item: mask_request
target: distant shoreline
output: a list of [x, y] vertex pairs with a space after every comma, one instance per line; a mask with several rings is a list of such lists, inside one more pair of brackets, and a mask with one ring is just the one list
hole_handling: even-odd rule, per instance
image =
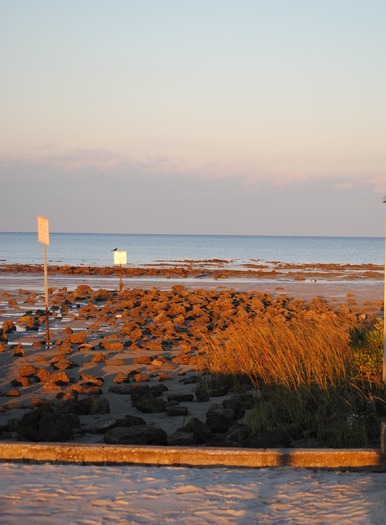
[[[121, 271], [124, 277], [151, 277], [182, 278], [187, 277], [220, 279], [241, 278], [306, 281], [331, 280], [337, 281], [342, 280], [383, 280], [383, 266], [374, 264], [350, 264], [308, 263], [299, 264], [274, 261], [263, 263], [247, 263], [241, 264], [239, 269], [226, 267], [230, 261], [218, 259], [204, 260], [179, 260], [165, 261], [161, 260], [156, 263], [139, 266], [97, 266], [75, 265], [48, 265], [48, 273], [52, 275], [56, 274], [71, 275], [88, 275], [103, 276], [114, 275]], [[43, 271], [43, 264], [0, 264], [0, 273], [38, 273]]]
[[[191, 290], [204, 289], [233, 289], [237, 291], [255, 291], [269, 293], [275, 296], [286, 295], [305, 300], [311, 300], [316, 297], [322, 297], [332, 302], [349, 304], [358, 311], [377, 311], [380, 315], [383, 302], [383, 267], [371, 264], [358, 265], [328, 264], [288, 264], [273, 262], [268, 265], [256, 265], [260, 269], [247, 267], [240, 270], [226, 268], [225, 262], [217, 261], [214, 266], [204, 261], [175, 262], [171, 264], [162, 263], [141, 267], [122, 267], [123, 288], [137, 288], [148, 289], [153, 287], [166, 290], [177, 284]], [[75, 289], [78, 285], [86, 284], [94, 289], [120, 289], [120, 268], [116, 266], [97, 267], [93, 266], [59, 266], [48, 265], [48, 284], [50, 288], [62, 288]], [[32, 290], [39, 294], [44, 293], [43, 265], [0, 264], [0, 289], [7, 291], [21, 289]]]

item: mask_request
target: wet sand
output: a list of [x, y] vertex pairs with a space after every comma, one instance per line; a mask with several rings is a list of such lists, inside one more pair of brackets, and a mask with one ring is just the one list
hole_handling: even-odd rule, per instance
[[[276, 279], [260, 277], [241, 276], [231, 276], [221, 279], [208, 276], [202, 277], [189, 276], [185, 277], [146, 276], [136, 277], [122, 276], [122, 288], [139, 288], [148, 289], [155, 287], [162, 290], [166, 290], [178, 284], [192, 290], [203, 289], [210, 289], [266, 292], [275, 296], [283, 294], [300, 299], [307, 300], [317, 297], [322, 297], [329, 301], [335, 302], [355, 302], [360, 307], [365, 307], [372, 303], [378, 303], [383, 300], [383, 280], [379, 276], [352, 280], [341, 273], [338, 277], [329, 275], [318, 279], [307, 277], [301, 279], [295, 279], [292, 274], [287, 274]], [[48, 275], [48, 287], [59, 288], [65, 287], [69, 290], [73, 290], [79, 286], [85, 284], [95, 289], [120, 290], [120, 277], [115, 269], [115, 275], [83, 274], [70, 275], [62, 273], [55, 273]], [[23, 273], [0, 272], [0, 290], [7, 291], [15, 291], [19, 289], [34, 291], [38, 294], [44, 294], [44, 280], [42, 272]]]

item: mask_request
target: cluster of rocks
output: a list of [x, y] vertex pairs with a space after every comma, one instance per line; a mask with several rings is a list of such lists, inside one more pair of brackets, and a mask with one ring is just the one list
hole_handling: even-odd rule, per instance
[[[79, 400], [75, 398], [54, 404], [46, 402], [28, 412], [20, 419], [11, 419], [3, 430], [9, 434], [13, 432], [18, 440], [38, 442], [65, 442], [78, 438], [84, 433], [101, 435], [105, 444], [113, 444], [189, 446], [263, 447], [288, 447], [291, 441], [286, 431], [264, 431], [253, 435], [248, 425], [240, 423], [240, 419], [253, 404], [253, 394], [234, 395], [221, 403], [212, 405], [208, 410], [204, 421], [193, 417], [181, 427], [168, 435], [166, 431], [157, 425], [147, 423], [142, 417], [130, 415], [115, 419], [111, 418], [103, 419], [100, 424], [81, 430], [81, 416], [93, 414], [108, 414], [110, 410], [108, 400], [102, 396], [92, 396]], [[134, 403], [142, 398], [136, 394]]]
[[[348, 264], [295, 264], [272, 261], [268, 263], [258, 262], [243, 263], [242, 268], [232, 268], [229, 264], [235, 261], [214, 259], [212, 260], [166, 261], [161, 261], [157, 264], [138, 267], [125, 266], [120, 270], [126, 278], [149, 277], [188, 278], [186, 277], [224, 279], [234, 277], [251, 277], [255, 279], [268, 279], [287, 278], [295, 280], [318, 279], [339, 279], [343, 277], [353, 280], [364, 279], [383, 279], [383, 265], [367, 264], [352, 265]], [[118, 274], [115, 266], [98, 267], [94, 266], [56, 265], [51, 264], [48, 269], [50, 274], [90, 275], [110, 276]], [[0, 272], [25, 273], [37, 272], [41, 273], [43, 269], [41, 265], [11, 264], [0, 264]]]
[[[235, 446], [288, 446], [288, 436], [283, 433], [262, 432], [254, 436], [245, 421], [245, 412], [254, 404], [254, 394], [236, 394], [230, 390], [225, 379], [215, 384], [208, 375], [206, 345], [209, 337], [224, 338], [231, 329], [246, 330], [254, 322], [267, 322], [272, 318], [280, 318], [285, 322], [293, 318], [317, 319], [320, 315], [337, 316], [342, 315], [320, 297], [308, 303], [283, 296], [274, 299], [270, 294], [229, 290], [188, 290], [179, 284], [166, 291], [154, 288], [117, 291], [95, 290], [84, 284], [72, 291], [63, 288], [50, 290], [50, 320], [52, 324], [52, 343], [50, 348], [44, 348], [45, 313], [40, 306], [41, 299], [34, 294], [20, 290], [16, 299], [3, 293], [3, 299], [8, 299], [8, 311], [21, 313], [16, 321], [5, 319], [0, 330], [0, 365], [4, 377], [9, 377], [9, 385], [3, 378], [0, 395], [5, 401], [0, 407], [0, 415], [16, 409], [25, 411], [21, 417], [7, 417], [6, 422], [0, 424], [0, 438], [36, 441], [66, 441], [90, 434], [103, 436], [104, 443]], [[110, 418], [111, 404], [119, 398], [131, 401], [131, 411], [121, 409], [125, 416]], [[153, 420], [157, 414], [183, 422], [180, 427], [168, 432]], [[201, 406], [200, 417], [191, 417], [192, 405]], [[86, 417], [97, 415], [100, 419], [87, 422]], [[213, 397], [221, 401], [212, 403]]]

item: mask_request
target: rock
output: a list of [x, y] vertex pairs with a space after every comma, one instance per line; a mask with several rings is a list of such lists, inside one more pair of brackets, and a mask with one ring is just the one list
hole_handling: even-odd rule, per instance
[[109, 430], [119, 427], [129, 427], [137, 425], [146, 425], [146, 421], [141, 417], [133, 416], [126, 415], [123, 419], [114, 419], [110, 418], [96, 423], [97, 424], [87, 430], [87, 432], [94, 434], [104, 434]]
[[245, 439], [242, 443], [242, 447], [253, 448], [288, 448], [291, 444], [291, 439], [288, 434], [285, 430], [278, 429], [273, 431], [263, 431], [253, 435]]
[[18, 390], [10, 389], [6, 391], [5, 394], [6, 397], [18, 397], [20, 396], [20, 392]]
[[[87, 415], [84, 413], [82, 413], [80, 408], [79, 407], [79, 402], [76, 396], [74, 397], [66, 398], [63, 396], [57, 404], [56, 406], [56, 410], [60, 413], [65, 414], [71, 414], [71, 413], [79, 415]], [[60, 395], [58, 394], [57, 398]]]
[[112, 358], [107, 361], [105, 361], [105, 365], [108, 366], [118, 367], [121, 366], [125, 366], [128, 364], [122, 359], [116, 358]]
[[161, 312], [153, 318], [153, 321], [158, 324], [167, 322], [169, 319], [164, 312]]
[[25, 352], [21, 344], [20, 343], [16, 345], [13, 350], [13, 355], [16, 357], [23, 357], [25, 356]]
[[228, 394], [229, 389], [229, 385], [223, 384], [225, 385], [222, 385], [212, 386], [209, 391], [210, 396], [213, 397], [222, 397]]
[[200, 382], [202, 383], [198, 383], [195, 392], [196, 398], [198, 402], [206, 402], [210, 400], [209, 390], [207, 384], [204, 382]]
[[127, 415], [122, 419], [115, 420], [117, 424], [114, 426], [125, 426], [142, 425], [146, 425], [146, 421], [142, 418], [138, 416]]
[[179, 403], [182, 402], [192, 402], [194, 398], [193, 394], [187, 393], [180, 393], [178, 394], [168, 394], [167, 397], [168, 401], [175, 401]]
[[55, 383], [58, 385], [65, 385], [71, 382], [71, 380], [68, 376], [65, 371], [60, 370], [52, 373], [45, 369], [40, 369], [35, 375], [36, 379], [37, 377], [41, 383]]
[[242, 446], [243, 443], [251, 437], [251, 430], [249, 426], [244, 424], [239, 424], [241, 425], [236, 425], [232, 427], [226, 434], [224, 438], [224, 445], [229, 447], [236, 446]]
[[170, 374], [166, 372], [162, 371], [161, 370], [158, 374], [158, 381], [161, 382], [167, 381], [173, 379], [173, 376]]
[[90, 396], [83, 399], [79, 401], [79, 407], [84, 410], [86, 414], [90, 415], [95, 414], [105, 414], [110, 412], [110, 407], [108, 399], [102, 396], [94, 395], [95, 396]]
[[20, 420], [16, 418], [9, 418], [4, 428], [3, 426], [1, 430], [5, 430], [9, 432], [16, 432], [17, 426], [19, 424]]
[[142, 373], [136, 373], [133, 378], [136, 383], [145, 382], [149, 382], [150, 380], [150, 378], [148, 374]]
[[125, 383], [121, 383], [123, 384], [118, 384], [110, 386], [108, 390], [109, 392], [121, 395], [128, 395], [132, 393], [132, 385]]
[[254, 399], [255, 399], [253, 394], [235, 394], [231, 398], [223, 400], [222, 405], [226, 408], [234, 409], [235, 419], [239, 419], [244, 416], [246, 410], [251, 408], [254, 404]]
[[204, 444], [210, 437], [212, 433], [210, 429], [201, 421], [197, 418], [192, 418], [181, 430], [189, 433], [193, 433], [197, 444]]
[[213, 433], [219, 433], [221, 434], [227, 432], [233, 424], [234, 418], [234, 409], [225, 408], [220, 405], [212, 405], [209, 409], [206, 415], [206, 424]]
[[142, 413], [154, 413], [165, 412], [166, 408], [166, 401], [158, 397], [155, 397], [150, 394], [147, 395], [144, 395], [136, 399], [134, 406]]
[[83, 343], [78, 346], [79, 351], [92, 351], [94, 347], [93, 346], [92, 344], [88, 343]]
[[105, 434], [105, 432], [109, 430], [118, 426], [117, 424], [117, 420], [113, 419], [114, 418], [109, 418], [109, 419], [96, 422], [97, 423], [93, 426], [86, 429], [85, 432], [92, 434]]
[[39, 328], [39, 323], [37, 319], [35, 319], [29, 315], [25, 315], [27, 316], [20, 317], [17, 322], [24, 325], [26, 330], [36, 330], [36, 332]]
[[111, 351], [118, 352], [123, 350], [124, 346], [123, 342], [119, 341], [114, 342], [110, 341], [103, 341], [102, 344], [103, 348], [107, 351]]
[[16, 326], [13, 321], [9, 319], [10, 320], [5, 320], [2, 325], [2, 334], [6, 334], [11, 332], [16, 331]]
[[181, 429], [182, 430], [178, 430], [172, 434], [167, 438], [167, 442], [169, 446], [193, 446], [197, 444], [197, 442], [195, 436], [192, 432], [188, 432]]
[[39, 369], [35, 374], [35, 378], [39, 381], [43, 383], [50, 382], [51, 378], [51, 373], [49, 370], [45, 369]]
[[17, 377], [17, 378], [11, 381], [11, 385], [15, 387], [20, 386], [30, 386], [33, 382], [32, 378], [28, 377]]
[[42, 386], [43, 391], [48, 392], [57, 392], [61, 391], [61, 386], [55, 383], [47, 382], [48, 383], [44, 383], [43, 388]]
[[72, 344], [81, 344], [86, 342], [87, 334], [88, 333], [84, 331], [80, 331], [72, 334], [68, 336], [67, 341], [68, 341]]
[[144, 365], [148, 365], [150, 364], [152, 360], [151, 360], [150, 356], [137, 356], [133, 358], [132, 364], [137, 365], [143, 364]]
[[39, 407], [43, 405], [50, 405], [51, 403], [48, 399], [40, 397], [41, 396], [35, 396], [31, 399], [30, 404], [30, 408], [35, 408]]
[[65, 341], [61, 344], [55, 347], [55, 349], [58, 353], [63, 355], [67, 354], [71, 354], [73, 352], [71, 344], [68, 340], [66, 341]]
[[71, 380], [65, 371], [61, 370], [60, 370], [53, 372], [51, 375], [50, 382], [53, 382], [59, 385], [65, 385], [71, 382]]
[[158, 427], [151, 425], [135, 425], [130, 427], [116, 427], [106, 432], [104, 436], [104, 442], [107, 444], [124, 444], [147, 445], [167, 445], [167, 435], [165, 431]]
[[108, 400], [102, 396], [94, 395], [78, 400], [76, 397], [60, 401], [57, 405], [58, 412], [65, 414], [73, 413], [77, 415], [84, 415], [105, 414], [110, 412], [110, 406]]
[[51, 360], [51, 366], [56, 370], [65, 370], [74, 368], [79, 366], [78, 364], [73, 361], [69, 359], [64, 357], [59, 357], [61, 358], [56, 358], [53, 360]]
[[88, 373], [82, 373], [81, 375], [81, 379], [86, 382], [93, 384], [97, 386], [103, 386], [104, 382], [104, 379], [101, 377], [94, 376]]
[[24, 440], [38, 442], [62, 442], [70, 440], [74, 437], [73, 429], [80, 426], [79, 420], [73, 416], [62, 414], [58, 412], [48, 405], [43, 405], [24, 415], [17, 426], [16, 430], [18, 439], [22, 441]]
[[[187, 385], [191, 384], [195, 384], [199, 383], [201, 386], [201, 380], [200, 376], [196, 375], [190, 375], [180, 380], [183, 384]], [[207, 386], [205, 382], [202, 382], [202, 384], [207, 390]], [[197, 387], [199, 386], [198, 384]]]
[[103, 392], [101, 388], [97, 386], [93, 385], [89, 383], [83, 383], [79, 384], [75, 384], [71, 386], [71, 390], [75, 391], [79, 394], [88, 395], [99, 395], [103, 394]]
[[145, 395], [151, 395], [150, 389], [149, 385], [137, 384], [133, 384], [131, 387], [131, 397], [132, 405], [135, 406], [136, 400]]
[[184, 406], [178, 405], [172, 405], [166, 407], [166, 411], [167, 415], [172, 417], [177, 416], [184, 416], [188, 415], [188, 408]]
[[99, 352], [95, 354], [92, 359], [92, 362], [97, 362], [95, 363], [101, 362], [105, 362], [105, 354], [101, 353], [103, 352]]
[[[157, 339], [158, 340], [153, 340], [146, 342], [145, 347], [146, 349], [150, 351], [157, 352], [163, 351], [162, 343], [161, 341]], [[155, 366], [159, 366], [161, 365], [156, 365], [158, 364], [154, 362], [151, 363]], [[158, 359], [155, 360], [158, 361]]]
[[6, 409], [9, 410], [14, 410], [21, 409], [25, 408], [24, 404], [22, 400], [22, 399], [17, 398], [13, 398], [13, 399], [7, 402], [5, 406]]
[[176, 325], [182, 325], [185, 321], [184, 315], [180, 314], [173, 319], [173, 323]]
[[121, 372], [116, 375], [116, 376], [113, 380], [114, 383], [119, 383], [117, 384], [125, 383], [129, 383], [130, 381], [130, 376], [127, 374]]
[[18, 372], [21, 378], [22, 377], [30, 377], [34, 376], [39, 372], [39, 368], [36, 367], [32, 365], [24, 365], [20, 367], [19, 366]]
[[153, 385], [150, 387], [150, 391], [153, 396], [155, 397], [159, 397], [166, 391], [168, 391], [168, 389], [165, 385], [161, 384], [156, 384], [158, 385]]
[[59, 399], [63, 400], [63, 401], [75, 399], [76, 401], [78, 398], [78, 394], [76, 391], [72, 391], [73, 390], [69, 391], [63, 392], [62, 391], [58, 393], [56, 397]]

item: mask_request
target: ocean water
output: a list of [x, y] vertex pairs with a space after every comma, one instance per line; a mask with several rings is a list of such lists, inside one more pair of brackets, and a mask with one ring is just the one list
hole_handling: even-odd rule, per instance
[[[231, 261], [233, 265], [254, 261], [265, 262], [276, 261], [290, 263], [330, 263], [361, 264], [370, 263], [384, 265], [384, 239], [380, 237], [315, 237], [210, 235], [114, 234], [66, 233], [50, 233], [50, 244], [47, 248], [47, 260], [49, 264], [70, 265], [113, 266], [113, 249], [127, 251], [127, 266], [136, 266], [156, 263], [161, 261], [221, 259]], [[43, 246], [38, 242], [37, 233], [16, 233], [0, 232], [0, 264], [41, 264], [43, 260]]]

